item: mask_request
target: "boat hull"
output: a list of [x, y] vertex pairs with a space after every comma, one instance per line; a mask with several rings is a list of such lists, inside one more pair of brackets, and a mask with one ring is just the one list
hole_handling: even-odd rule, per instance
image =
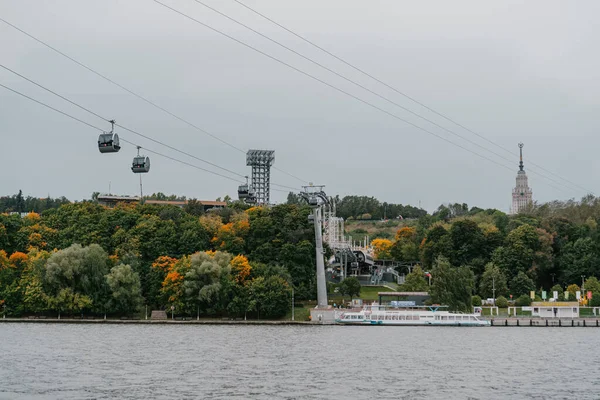
[[404, 321], [380, 320], [346, 321], [338, 319], [336, 323], [343, 325], [364, 325], [387, 326], [466, 326], [489, 326], [491, 325], [489, 321], [482, 320], [476, 321], [415, 321], [417, 320], [409, 321]]

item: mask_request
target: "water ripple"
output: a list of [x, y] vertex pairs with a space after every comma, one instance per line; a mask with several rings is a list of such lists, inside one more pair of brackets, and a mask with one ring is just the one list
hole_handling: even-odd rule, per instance
[[268, 399], [493, 399], [517, 398], [538, 399], [599, 399], [600, 369], [597, 350], [600, 344], [600, 331], [589, 328], [502, 328], [355, 327], [144, 325], [4, 324], [0, 325], [0, 399], [193, 399], [197, 398], [216, 399], [243, 398]]

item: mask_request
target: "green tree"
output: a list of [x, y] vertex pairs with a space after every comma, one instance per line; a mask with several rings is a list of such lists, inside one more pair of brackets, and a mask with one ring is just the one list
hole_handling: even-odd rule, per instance
[[361, 286], [359, 280], [355, 277], [348, 277], [342, 281], [339, 285], [339, 291], [342, 296], [349, 296], [351, 300], [355, 297], [360, 295]]
[[[105, 277], [108, 272], [108, 258], [106, 253], [99, 245], [93, 244], [88, 247], [83, 246], [76, 244], [52, 254], [48, 259], [46, 269], [45, 279], [50, 289], [49, 295], [57, 296], [62, 293], [62, 300], [53, 304], [62, 304], [67, 311], [73, 309], [69, 304], [70, 300], [78, 304], [84, 304], [97, 312], [102, 312], [108, 296], [108, 289]], [[70, 289], [68, 292], [63, 289]]]
[[515, 302], [516, 306], [522, 307], [529, 306], [531, 305], [532, 301], [529, 295], [524, 295], [526, 294], [519, 296]]
[[221, 299], [224, 282], [228, 277], [230, 270], [230, 263], [232, 258], [230, 254], [221, 252], [217, 252], [213, 255], [202, 253], [197, 253], [191, 256], [191, 265], [185, 276], [183, 287], [188, 306], [188, 310], [192, 313], [199, 307], [204, 313], [213, 314], [221, 311]]
[[63, 288], [58, 292], [56, 296], [50, 298], [49, 302], [50, 308], [59, 311], [59, 317], [62, 312], [66, 312], [70, 314], [78, 313], [85, 309], [92, 307], [92, 300], [87, 296], [75, 292], [70, 288]]
[[597, 272], [596, 266], [600, 264], [600, 258], [598, 254], [598, 248], [592, 238], [587, 237], [585, 238], [580, 238], [573, 242], [569, 242], [564, 245], [561, 253], [557, 260], [561, 269], [560, 273], [563, 280], [567, 282], [576, 282], [580, 280], [581, 275], [590, 276]]
[[500, 308], [507, 308], [508, 306], [508, 301], [504, 296], [500, 296], [496, 299], [495, 304], [496, 306]]
[[512, 280], [510, 286], [511, 293], [515, 296], [520, 296], [525, 294], [529, 295], [530, 291], [535, 290], [535, 285], [532, 279], [528, 277], [525, 273], [521, 271]]
[[406, 276], [405, 281], [401, 286], [401, 291], [412, 292], [426, 292], [430, 289], [424, 273], [420, 266], [417, 266]]
[[278, 318], [283, 316], [290, 309], [291, 303], [291, 292], [288, 283], [282, 278], [278, 276], [270, 276], [268, 277], [260, 277], [252, 279], [248, 284], [249, 298], [249, 309], [256, 311], [258, 317], [269, 318]]
[[554, 296], [553, 295], [553, 292], [556, 291], [558, 295], [558, 300], [560, 301], [564, 301], [564, 293], [563, 289], [559, 284], [555, 285], [550, 289], [550, 297]]
[[433, 283], [430, 291], [432, 302], [447, 305], [451, 311], [470, 311], [472, 306], [472, 297], [474, 286], [474, 276], [472, 271], [467, 267], [453, 267], [447, 259], [443, 257], [439, 257], [436, 262], [437, 266], [433, 269], [432, 274]]
[[489, 256], [483, 252], [486, 250], [484, 244], [485, 238], [482, 231], [477, 224], [477, 223], [471, 220], [458, 220], [453, 223], [449, 231], [450, 239], [452, 248], [450, 261], [456, 265], [471, 265], [474, 258], [486, 258]]
[[477, 307], [482, 305], [482, 300], [480, 296], [476, 295], [472, 296], [472, 306]]
[[492, 261], [502, 269], [508, 279], [512, 279], [520, 272], [528, 272], [537, 275], [540, 284], [547, 284], [550, 279], [550, 270], [552, 266], [552, 238], [550, 234], [544, 230], [536, 228], [527, 224], [523, 224], [509, 233], [505, 241], [504, 245], [495, 249], [492, 255]]
[[447, 230], [441, 225], [434, 225], [427, 233], [425, 239], [421, 245], [421, 258], [426, 269], [427, 268], [431, 268], [437, 257], [441, 255], [447, 258], [452, 254], [452, 242]]
[[108, 303], [108, 311], [124, 314], [130, 314], [136, 312], [143, 303], [144, 300], [141, 294], [141, 285], [139, 275], [132, 269], [130, 265], [121, 264], [112, 268], [110, 272], [106, 277], [107, 282], [110, 289], [110, 297]]
[[484, 298], [494, 298], [494, 287], [496, 296], [504, 296], [508, 294], [508, 290], [506, 278], [504, 274], [499, 267], [492, 263], [488, 263], [485, 268], [483, 275], [481, 276], [480, 283], [479, 294]]
[[569, 292], [569, 296], [568, 300], [573, 301], [575, 301], [576, 297], [576, 292], [580, 291], [580, 287], [576, 284], [572, 284], [567, 287], [567, 292]]
[[592, 277], [587, 278], [585, 281], [584, 287], [586, 292], [588, 291], [592, 291], [594, 293], [600, 293], [600, 283], [597, 278], [592, 276]]

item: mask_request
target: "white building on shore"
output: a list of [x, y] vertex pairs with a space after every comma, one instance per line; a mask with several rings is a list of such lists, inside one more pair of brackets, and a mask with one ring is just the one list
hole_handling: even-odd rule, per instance
[[532, 302], [530, 307], [533, 317], [552, 318], [575, 318], [579, 317], [579, 302], [566, 302]]

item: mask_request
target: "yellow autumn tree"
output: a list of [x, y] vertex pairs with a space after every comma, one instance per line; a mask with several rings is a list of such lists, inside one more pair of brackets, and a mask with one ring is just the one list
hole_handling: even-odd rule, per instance
[[159, 256], [154, 262], [151, 266], [154, 270], [162, 272], [166, 274], [174, 268], [174, 266], [178, 260], [179, 259], [167, 256]]
[[11, 262], [10, 264], [9, 258], [5, 250], [0, 250], [0, 270], [12, 267]]
[[[168, 257], [158, 257], [163, 259], [161, 263], [157, 264], [157, 268], [167, 268], [165, 277], [162, 283], [161, 293], [169, 306], [174, 306], [176, 310], [182, 310], [184, 306], [184, 295], [183, 284], [185, 275], [190, 267], [190, 256], [185, 256], [178, 260]], [[173, 260], [177, 260], [174, 263]]]
[[413, 227], [401, 227], [397, 232], [395, 238], [396, 241], [410, 240], [411, 242], [416, 236], [416, 229]]
[[220, 216], [215, 214], [206, 214], [199, 217], [199, 222], [200, 224], [214, 240], [223, 224], [222, 220]]
[[371, 244], [374, 250], [375, 259], [390, 259], [391, 255], [390, 251], [393, 244], [391, 240], [378, 238], [372, 241]]
[[15, 252], [10, 256], [9, 261], [15, 268], [20, 269], [24, 268], [29, 258], [27, 254], [20, 252]]
[[231, 222], [220, 226], [216, 233], [211, 241], [212, 245], [217, 250], [237, 254], [244, 252], [245, 240], [250, 230], [249, 217], [247, 213], [240, 213], [235, 215], [231, 218]]
[[237, 255], [239, 256], [234, 257], [230, 263], [231, 267], [231, 272], [237, 284], [244, 284], [246, 280], [249, 276], [251, 272], [251, 267], [246, 257], [242, 255]]
[[39, 222], [41, 218], [39, 214], [35, 212], [30, 212], [23, 218], [25, 223], [27, 224], [31, 223], [32, 224]]
[[58, 232], [57, 230], [40, 224], [36, 222], [32, 225], [22, 227], [19, 231], [19, 236], [22, 238], [26, 238], [24, 244], [28, 251], [35, 249], [44, 250], [50, 250], [53, 242], [57, 236]]

